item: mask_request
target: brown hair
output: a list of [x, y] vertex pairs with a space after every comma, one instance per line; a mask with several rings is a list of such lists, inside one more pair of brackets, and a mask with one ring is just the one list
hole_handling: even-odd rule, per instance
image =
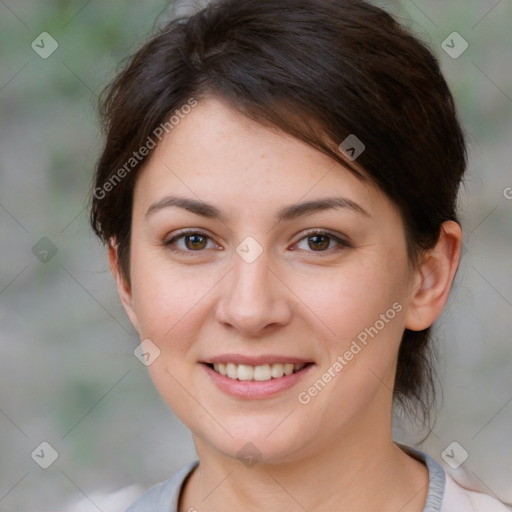
[[[456, 196], [466, 165], [466, 150], [453, 99], [433, 54], [383, 10], [360, 0], [219, 0], [191, 16], [172, 21], [139, 50], [107, 90], [100, 108], [106, 134], [106, 144], [97, 166], [91, 212], [91, 225], [103, 242], [113, 241], [117, 244], [121, 271], [129, 283], [129, 254], [133, 192], [138, 172], [148, 157], [137, 153], [182, 106], [209, 94], [221, 98], [245, 115], [261, 123], [278, 128], [327, 154], [362, 178], [372, 180], [400, 209], [405, 226], [411, 264], [416, 264], [418, 255], [437, 241], [442, 222], [456, 219]], [[433, 404], [434, 392], [430, 329], [417, 332], [405, 330], [400, 347], [394, 393], [396, 401], [404, 407], [416, 403], [426, 419]], [[352, 133], [366, 146], [355, 164], [337, 146]]]

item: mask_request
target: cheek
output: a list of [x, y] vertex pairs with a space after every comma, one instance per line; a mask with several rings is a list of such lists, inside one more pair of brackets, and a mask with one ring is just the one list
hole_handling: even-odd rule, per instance
[[192, 265], [188, 267], [170, 263], [163, 253], [150, 249], [141, 249], [134, 251], [132, 262], [132, 284], [133, 302], [140, 328], [142, 337], [151, 339], [159, 348], [162, 353], [171, 356], [166, 358], [166, 365], [178, 372], [179, 362], [196, 362], [196, 343], [199, 332], [211, 313], [211, 298], [220, 277], [225, 271], [218, 268], [200, 271]]
[[[171, 266], [161, 257], [150, 251], [141, 251], [132, 255], [132, 290], [134, 307], [140, 327], [141, 338], [150, 340], [160, 349], [160, 354], [147, 369], [156, 388], [170, 408], [182, 419], [190, 419], [191, 411], [190, 397], [188, 393], [189, 373], [196, 360], [194, 354], [197, 331], [205, 314], [205, 301], [200, 301], [211, 287], [206, 279], [195, 279], [192, 273], [183, 272]], [[191, 417], [200, 416], [200, 411], [195, 410]]]
[[[133, 251], [131, 262], [133, 304], [141, 330], [141, 336], [148, 338], [157, 343], [161, 350], [165, 350], [168, 341], [177, 339], [176, 333], [186, 321], [187, 317], [193, 310], [193, 306], [198, 300], [197, 296], [202, 292], [201, 287], [197, 283], [185, 278], [150, 251]], [[175, 350], [180, 348], [174, 345]]]
[[292, 286], [298, 298], [325, 327], [332, 344], [338, 345], [354, 338], [366, 328], [375, 324], [379, 317], [391, 308], [395, 302], [399, 302], [403, 294], [403, 281], [401, 277], [391, 272], [384, 259], [366, 262], [354, 258], [350, 265], [337, 269], [332, 269], [323, 275], [317, 273], [312, 277], [296, 276], [296, 282]]

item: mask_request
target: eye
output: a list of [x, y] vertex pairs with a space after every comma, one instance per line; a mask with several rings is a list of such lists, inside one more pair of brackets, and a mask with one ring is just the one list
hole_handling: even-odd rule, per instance
[[324, 252], [340, 250], [351, 246], [348, 242], [330, 232], [321, 230], [308, 232], [297, 244], [294, 245], [294, 249], [296, 248], [310, 252]]
[[174, 251], [191, 252], [200, 252], [205, 249], [210, 249], [219, 248], [207, 234], [199, 231], [184, 231], [164, 242], [165, 246]]

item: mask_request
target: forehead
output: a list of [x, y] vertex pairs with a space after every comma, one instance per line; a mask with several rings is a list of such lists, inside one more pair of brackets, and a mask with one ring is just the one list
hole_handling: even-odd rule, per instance
[[347, 169], [313, 147], [278, 130], [264, 126], [242, 115], [221, 101], [210, 98], [202, 101], [176, 124], [153, 151], [138, 178], [135, 191], [136, 207], [147, 208], [150, 204], [166, 194], [181, 195], [219, 202], [224, 206], [254, 207], [263, 205], [273, 209], [282, 204], [315, 199], [329, 195], [341, 195], [355, 201], [368, 211], [375, 211], [385, 206], [387, 199], [370, 180], [363, 181]]

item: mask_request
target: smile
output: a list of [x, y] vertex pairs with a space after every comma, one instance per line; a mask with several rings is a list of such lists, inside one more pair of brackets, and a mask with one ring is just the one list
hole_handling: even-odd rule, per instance
[[221, 392], [237, 399], [247, 400], [272, 398], [297, 385], [316, 366], [314, 362], [290, 356], [265, 354], [257, 356], [245, 356], [237, 354], [223, 354], [202, 362], [201, 366], [210, 380]]
[[216, 363], [208, 365], [217, 373], [234, 380], [245, 381], [268, 381], [272, 379], [278, 379], [284, 376], [291, 375], [299, 371], [307, 365], [304, 363], [295, 364], [291, 363], [276, 363], [253, 366], [245, 364], [225, 363]]

